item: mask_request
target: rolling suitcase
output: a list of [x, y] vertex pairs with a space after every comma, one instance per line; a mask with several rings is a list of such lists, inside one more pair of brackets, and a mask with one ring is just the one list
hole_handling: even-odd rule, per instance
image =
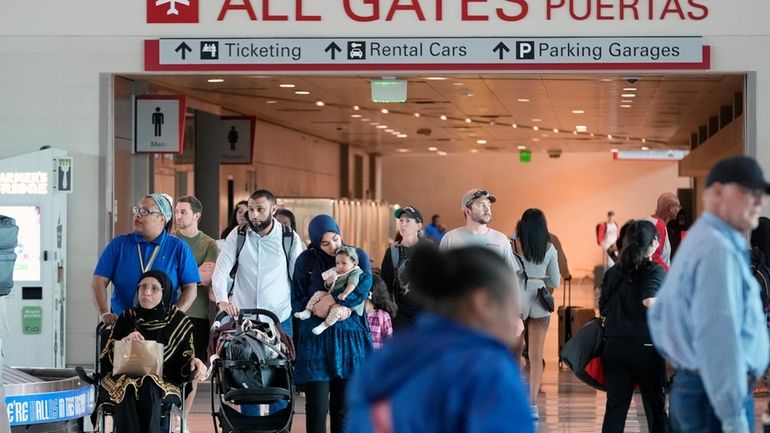
[[563, 289], [563, 304], [557, 309], [558, 321], [558, 341], [559, 365], [563, 365], [560, 353], [563, 346], [578, 330], [595, 316], [594, 310], [591, 308], [580, 307], [571, 305], [571, 279], [565, 279]]

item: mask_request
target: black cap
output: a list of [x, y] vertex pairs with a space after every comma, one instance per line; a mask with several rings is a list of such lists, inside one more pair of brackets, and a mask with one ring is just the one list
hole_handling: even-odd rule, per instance
[[412, 206], [406, 206], [406, 207], [398, 209], [394, 211], [394, 217], [399, 218], [404, 214], [410, 217], [415, 219], [419, 223], [423, 223], [423, 218], [419, 210]]
[[765, 179], [761, 168], [756, 161], [752, 158], [744, 156], [736, 156], [723, 159], [716, 163], [709, 172], [706, 182], [706, 187], [710, 186], [714, 183], [728, 184], [729, 183], [735, 183], [753, 190], [761, 190], [770, 195], [770, 186]]

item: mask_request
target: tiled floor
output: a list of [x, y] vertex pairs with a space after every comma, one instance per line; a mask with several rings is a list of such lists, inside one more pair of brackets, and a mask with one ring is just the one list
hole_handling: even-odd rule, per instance
[[[605, 393], [595, 391], [576, 379], [568, 369], [558, 367], [557, 346], [557, 317], [553, 315], [547, 336], [545, 352], [546, 365], [541, 395], [538, 402], [540, 413], [539, 433], [555, 432], [600, 432], [604, 413]], [[209, 387], [201, 387], [193, 409], [193, 413], [189, 416], [190, 431], [194, 433], [214, 432], [209, 406]], [[641, 401], [637, 393], [634, 398], [626, 423], [626, 432], [647, 432], [647, 426]], [[594, 295], [591, 281], [587, 281], [582, 284], [576, 284], [573, 290], [572, 304], [595, 308]], [[300, 399], [297, 404], [292, 432], [305, 433], [304, 401]], [[757, 397], [756, 405], [758, 415], [767, 404], [768, 396]], [[557, 292], [557, 302], [561, 302], [561, 293]], [[762, 428], [757, 424], [758, 432]]]

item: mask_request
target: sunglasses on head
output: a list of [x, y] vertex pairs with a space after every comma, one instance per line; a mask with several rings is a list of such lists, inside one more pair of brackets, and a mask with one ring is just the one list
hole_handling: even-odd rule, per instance
[[465, 206], [469, 208], [472, 203], [472, 202], [480, 198], [484, 197], [489, 196], [489, 192], [485, 190], [477, 190], [466, 202]]

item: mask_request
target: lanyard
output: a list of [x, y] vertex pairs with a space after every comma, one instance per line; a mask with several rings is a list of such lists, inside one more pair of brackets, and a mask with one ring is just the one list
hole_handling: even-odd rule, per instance
[[143, 274], [150, 270], [156, 258], [160, 248], [160, 245], [155, 245], [154, 249], [148, 262], [146, 266], [144, 265], [143, 256], [139, 244], [137, 244], [137, 248], [140, 266]]

